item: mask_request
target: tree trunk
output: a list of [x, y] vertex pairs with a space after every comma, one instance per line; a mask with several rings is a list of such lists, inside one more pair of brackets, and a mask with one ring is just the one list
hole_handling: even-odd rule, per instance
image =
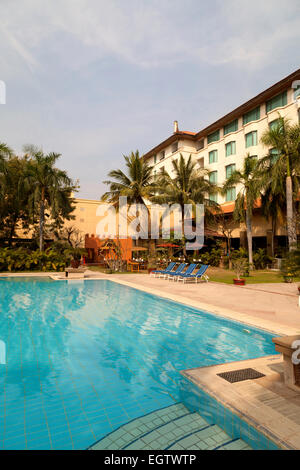
[[291, 176], [287, 176], [286, 181], [286, 197], [287, 219], [287, 229], [288, 241], [289, 251], [291, 251], [296, 248], [297, 239], [296, 226], [295, 221], [293, 215], [293, 203], [292, 184], [292, 180]]
[[182, 238], [183, 250], [183, 254], [186, 260], [187, 256], [186, 243], [184, 231], [184, 209], [182, 206]]
[[39, 248], [41, 252], [43, 251], [44, 247], [44, 220], [45, 216], [44, 211], [45, 213], [44, 193], [44, 190], [43, 188], [42, 193], [40, 205], [40, 211], [39, 230]]
[[246, 221], [247, 235], [248, 247], [248, 251], [249, 259], [250, 269], [252, 269], [253, 262], [253, 258], [252, 239], [252, 221], [251, 214], [249, 208], [247, 208], [246, 211]]
[[274, 259], [274, 244], [276, 229], [276, 225], [277, 219], [276, 221], [276, 216], [273, 216], [272, 219], [272, 230], [271, 247], [271, 254]]

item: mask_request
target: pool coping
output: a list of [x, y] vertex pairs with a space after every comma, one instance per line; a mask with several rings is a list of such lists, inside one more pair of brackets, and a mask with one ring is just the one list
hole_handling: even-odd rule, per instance
[[[290, 414], [285, 411], [289, 408], [291, 412], [294, 405], [289, 395], [298, 393], [291, 391], [286, 387], [286, 396], [277, 394], [265, 385], [265, 380], [276, 381], [275, 376], [279, 377], [282, 364], [281, 356], [273, 355], [254, 359], [238, 361], [210, 366], [188, 369], [180, 372], [183, 377], [210, 396], [244, 421], [276, 444], [279, 448], [287, 450], [300, 450], [300, 425], [290, 419]], [[230, 383], [218, 376], [219, 373], [234, 370], [244, 369], [250, 367], [266, 375], [262, 378], [234, 383]]]

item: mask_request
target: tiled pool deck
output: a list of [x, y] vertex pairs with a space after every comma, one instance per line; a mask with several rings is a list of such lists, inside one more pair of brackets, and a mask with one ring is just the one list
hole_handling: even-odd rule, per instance
[[[182, 371], [183, 376], [198, 387], [203, 390], [251, 426], [273, 441], [279, 448], [300, 450], [300, 393], [287, 388], [282, 381], [283, 367], [281, 357], [277, 355], [225, 364]], [[224, 372], [252, 367], [266, 376], [265, 377], [233, 383], [228, 382], [216, 374]]]

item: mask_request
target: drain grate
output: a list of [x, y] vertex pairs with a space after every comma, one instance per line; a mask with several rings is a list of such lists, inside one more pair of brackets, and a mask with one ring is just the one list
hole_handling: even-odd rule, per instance
[[232, 383], [238, 382], [246, 380], [256, 379], [258, 378], [265, 377], [265, 375], [251, 368], [246, 368], [248, 369], [243, 369], [232, 371], [222, 373], [218, 374], [217, 375], [229, 382]]

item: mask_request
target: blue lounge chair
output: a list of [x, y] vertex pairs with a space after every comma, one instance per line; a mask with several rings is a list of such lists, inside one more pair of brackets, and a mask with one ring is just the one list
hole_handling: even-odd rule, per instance
[[169, 263], [169, 264], [165, 270], [156, 270], [151, 272], [149, 276], [154, 275], [155, 278], [157, 274], [167, 274], [169, 271], [170, 273], [175, 266], [176, 264], [176, 262], [173, 262]]
[[187, 263], [181, 263], [176, 270], [169, 273], [164, 276], [165, 278], [169, 278], [169, 279], [173, 277], [171, 276], [177, 276], [184, 270], [187, 265]]
[[[187, 275], [192, 274], [197, 265], [198, 264], [190, 264], [186, 270], [182, 275], [186, 276]], [[177, 280], [180, 275], [181, 274], [176, 275], [175, 272], [173, 276], [171, 272], [170, 274], [172, 275], [168, 277], [170, 278], [169, 279]]]
[[197, 272], [196, 274], [192, 274], [186, 275], [184, 273], [179, 276], [177, 280], [180, 281], [187, 282], [194, 281], [197, 283], [199, 282], [197, 281], [205, 280], [207, 283], [209, 279], [209, 277], [205, 274], [209, 266], [210, 265], [201, 265], [201, 266]]

